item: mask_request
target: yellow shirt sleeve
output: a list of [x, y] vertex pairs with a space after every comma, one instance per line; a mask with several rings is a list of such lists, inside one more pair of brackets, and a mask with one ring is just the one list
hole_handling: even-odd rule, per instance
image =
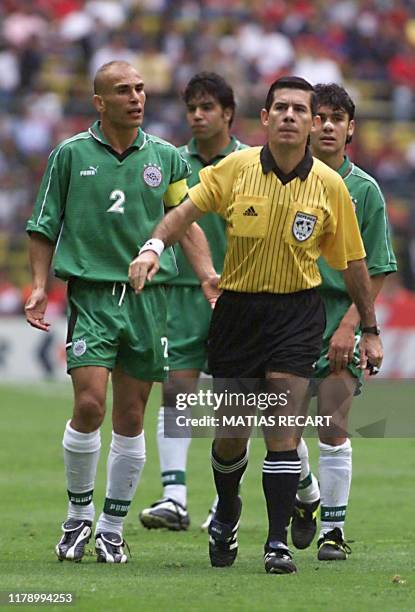
[[345, 185], [342, 180], [333, 185], [330, 195], [330, 200], [333, 216], [329, 219], [320, 243], [321, 253], [331, 267], [338, 270], [343, 270], [347, 268], [347, 262], [356, 260], [363, 259], [366, 255], [357, 220], [352, 201]]
[[204, 212], [214, 212], [226, 218], [226, 212], [230, 201], [235, 179], [239, 171], [239, 151], [231, 154], [222, 160], [216, 166], [208, 166], [202, 169], [199, 174], [200, 182], [189, 190], [189, 197], [197, 208]]
[[188, 190], [186, 179], [182, 179], [170, 184], [164, 196], [163, 200], [166, 207], [174, 207], [180, 204], [184, 199], [187, 194]]

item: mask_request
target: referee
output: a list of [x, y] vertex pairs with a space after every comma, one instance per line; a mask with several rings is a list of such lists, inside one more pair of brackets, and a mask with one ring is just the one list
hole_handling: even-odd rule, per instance
[[[139, 257], [130, 264], [129, 281], [138, 292], [158, 270], [158, 257], [166, 245], [178, 240], [189, 224], [211, 210], [220, 214], [227, 222], [228, 244], [219, 288], [222, 292], [214, 310], [209, 336], [209, 365], [214, 377], [224, 379], [263, 379], [269, 392], [290, 391], [290, 414], [298, 414], [303, 403], [314, 363], [319, 357], [325, 323], [324, 307], [316, 289], [321, 280], [316, 261], [321, 253], [331, 267], [343, 271], [347, 288], [360, 313], [363, 328], [375, 326], [376, 322], [364, 249], [350, 196], [340, 176], [310, 154], [307, 144], [312, 127], [317, 125], [315, 92], [309, 82], [297, 77], [284, 77], [271, 84], [260, 120], [267, 133], [267, 144], [231, 154], [217, 165], [205, 168], [200, 174], [200, 183], [189, 191], [189, 198], [160, 223]], [[265, 571], [279, 574], [296, 572], [296, 568], [287, 545], [287, 529], [293, 509], [300, 471], [300, 463], [296, 449], [295, 433], [277, 431], [266, 437], [267, 454], [263, 465], [263, 487], [268, 512], [269, 528], [264, 555]], [[242, 502], [238, 495], [239, 483], [247, 465], [246, 436], [222, 439], [216, 436], [212, 450], [212, 467], [219, 500], [217, 510], [209, 528], [211, 565], [216, 566], [231, 566], [237, 555], [237, 534]], [[360, 345], [361, 367], [365, 369], [368, 358], [373, 365], [381, 365], [382, 345], [377, 335], [364, 334]], [[215, 291], [213, 278], [209, 289], [203, 284], [207, 297], [213, 299]]]

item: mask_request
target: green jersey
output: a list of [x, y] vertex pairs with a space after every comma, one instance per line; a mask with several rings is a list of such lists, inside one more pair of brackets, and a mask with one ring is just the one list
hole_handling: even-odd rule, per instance
[[[41, 233], [56, 245], [53, 264], [56, 275], [64, 279], [76, 277], [89, 281], [128, 282], [128, 266], [164, 215], [164, 206], [175, 206], [183, 200], [187, 192], [186, 179], [190, 173], [190, 167], [174, 146], [139, 129], [136, 141], [122, 154], [118, 154], [105, 139], [98, 121], [87, 131], [61, 142], [51, 154], [40, 188], [32, 216], [27, 224], [27, 231]], [[161, 257], [160, 269], [152, 283], [164, 283], [177, 275], [177, 269], [173, 249], [168, 247]]]
[[[397, 270], [396, 259], [392, 248], [386, 211], [386, 205], [381, 191], [375, 179], [352, 163], [346, 155], [344, 162], [338, 171], [344, 180], [354, 205], [360, 230], [367, 255], [366, 260], [370, 277], [380, 274], [387, 274]], [[318, 261], [319, 268], [322, 278], [322, 284], [319, 288], [323, 295], [328, 292], [338, 292], [348, 295], [342, 273], [329, 267], [322, 257]]]
[[[226, 248], [226, 223], [220, 216], [213, 213], [207, 213], [198, 222], [205, 234], [209, 243], [214, 266], [217, 273], [221, 275]], [[188, 144], [179, 148], [180, 153], [184, 157], [191, 167], [192, 173], [190, 177], [187, 181], [189, 188], [199, 183], [199, 174], [200, 170], [209, 165], [215, 165], [225, 157], [235, 151], [248, 147], [240, 142], [232, 136], [230, 143], [214, 158], [207, 162], [199, 156], [195, 139], [191, 139]], [[170, 283], [175, 285], [196, 286], [200, 284], [190, 264], [184, 254], [180, 246], [176, 244], [175, 251], [179, 273]]]

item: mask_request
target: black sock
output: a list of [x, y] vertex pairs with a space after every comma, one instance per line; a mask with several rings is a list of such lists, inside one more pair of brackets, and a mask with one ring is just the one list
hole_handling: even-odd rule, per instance
[[288, 527], [293, 511], [300, 474], [301, 468], [301, 462], [298, 456], [296, 449], [287, 451], [268, 451], [263, 466], [263, 488], [266, 500], [269, 525], [269, 529], [267, 543], [277, 541], [287, 544], [287, 535]]
[[248, 457], [245, 450], [241, 456], [230, 460], [225, 460], [219, 457], [212, 447], [212, 454], [211, 459], [213, 472], [217, 493], [219, 498], [216, 513], [216, 517], [220, 522], [231, 523], [234, 521], [239, 509], [238, 495], [239, 491], [239, 484], [247, 465]]

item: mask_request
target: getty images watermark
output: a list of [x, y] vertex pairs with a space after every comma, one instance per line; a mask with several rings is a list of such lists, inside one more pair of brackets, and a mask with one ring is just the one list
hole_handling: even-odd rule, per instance
[[262, 392], [230, 391], [226, 389], [219, 391], [201, 388], [196, 392], [179, 392], [175, 394], [174, 408], [164, 412], [165, 433], [166, 437], [203, 437], [211, 435], [213, 428], [216, 432], [221, 431], [223, 437], [230, 436], [234, 437], [245, 436], [248, 429], [254, 431], [257, 427], [262, 432], [267, 431], [269, 435], [291, 436], [298, 431], [308, 426], [315, 427], [329, 427], [332, 417], [328, 416], [301, 414], [293, 409], [295, 403], [292, 398], [290, 389], [280, 392]]

